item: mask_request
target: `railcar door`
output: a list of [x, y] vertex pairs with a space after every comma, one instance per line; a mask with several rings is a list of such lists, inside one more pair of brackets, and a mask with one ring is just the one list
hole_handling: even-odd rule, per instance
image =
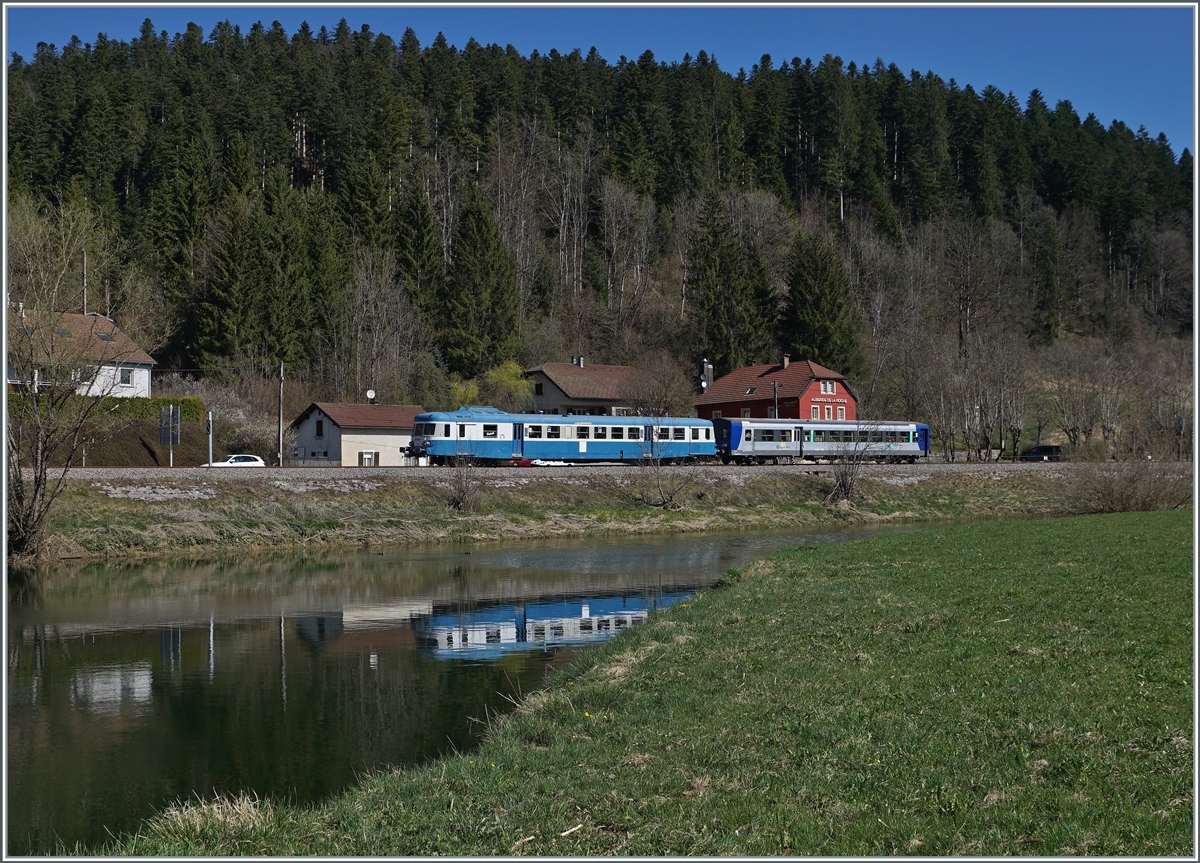
[[795, 451], [795, 458], [800, 459], [804, 457], [804, 449], [803, 445], [804, 437], [804, 431], [803, 427], [794, 427], [793, 432], [793, 439]]
[[513, 423], [512, 448], [512, 458], [519, 458], [523, 457], [524, 423]]
[[917, 435], [920, 448], [922, 455], [928, 455], [929, 449], [929, 430], [927, 426], [919, 426]]

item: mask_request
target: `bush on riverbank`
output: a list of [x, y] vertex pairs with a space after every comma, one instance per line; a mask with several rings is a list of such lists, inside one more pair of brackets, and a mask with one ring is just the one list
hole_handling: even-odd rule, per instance
[[495, 727], [482, 748], [423, 768], [374, 776], [322, 806], [193, 804], [149, 824], [140, 836], [106, 850], [135, 855], [727, 854], [920, 855], [1192, 855], [1192, 594], [1190, 514], [1173, 512], [940, 528], [844, 544], [791, 549], [749, 566], [724, 589], [708, 591], [584, 656]]

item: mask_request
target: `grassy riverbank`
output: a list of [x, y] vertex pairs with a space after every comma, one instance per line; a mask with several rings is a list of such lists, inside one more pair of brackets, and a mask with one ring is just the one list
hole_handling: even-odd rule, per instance
[[175, 808], [110, 852], [143, 855], [380, 855], [1011, 854], [1191, 855], [1192, 848], [1192, 540], [1190, 512], [1128, 514], [940, 528], [843, 544], [790, 549], [726, 577], [721, 585], [590, 652], [494, 726], [482, 749], [417, 769], [374, 776], [322, 806], [304, 808], [241, 800]]
[[[973, 520], [1051, 515], [1070, 511], [1059, 489], [1060, 476], [1042, 472], [981, 467], [971, 472], [940, 472], [920, 468], [863, 479], [854, 504], [827, 505], [832, 477], [760, 468], [747, 470], [712, 468], [672, 474], [673, 507], [662, 507], [656, 479], [636, 470], [588, 472], [555, 478], [511, 470], [458, 476], [451, 469], [427, 472], [418, 480], [405, 473], [311, 477], [301, 472], [283, 476], [182, 475], [151, 479], [72, 479], [51, 515], [49, 551], [52, 557], [115, 557], [182, 554], [211, 556], [222, 552], [355, 544], [380, 545], [609, 534], [660, 533], [905, 521]], [[469, 485], [472, 508], [456, 510], [447, 503]]]

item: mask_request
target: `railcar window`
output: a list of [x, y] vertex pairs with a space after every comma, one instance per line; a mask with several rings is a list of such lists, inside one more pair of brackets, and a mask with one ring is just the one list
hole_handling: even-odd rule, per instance
[[576, 427], [576, 435], [578, 439], [589, 439], [590, 433], [590, 428], [586, 425], [581, 425]]
[[641, 440], [641, 431], [640, 427], [630, 427], [626, 430], [628, 431], [627, 438], [630, 440]]
[[774, 429], [762, 429], [764, 430], [759, 430], [757, 439], [761, 442], [774, 442]]
[[466, 426], [463, 424], [458, 424], [458, 438], [466, 438]]
[[827, 430], [812, 430], [812, 442], [825, 442], [833, 439], [827, 436]]
[[707, 440], [711, 440], [711, 434], [712, 430], [709, 428], [705, 428], [704, 433], [704, 438], [707, 442]]
[[779, 438], [781, 442], [791, 442], [791, 430], [781, 430], [780, 433], [780, 438]]
[[424, 424], [423, 429], [423, 434], [426, 436], [434, 436], [436, 433], [436, 424], [429, 423], [431, 424]]
[[615, 440], [620, 439], [624, 439], [624, 427], [615, 426], [611, 428], [611, 438]]
[[497, 425], [483, 424], [483, 438], [496, 438], [498, 433], [497, 430]]
[[873, 430], [868, 433], [868, 440], [871, 442], [883, 442], [883, 433], [879, 430]]
[[691, 432], [691, 440], [699, 440], [699, 435], [700, 429], [692, 427]]
[[450, 424], [444, 424], [443, 435], [444, 437], [449, 438], [451, 435], [451, 428]]
[[670, 430], [667, 426], [658, 428], [657, 438], [660, 440], [669, 440], [670, 436]]
[[542, 425], [531, 425], [527, 427], [525, 437], [533, 439], [538, 439], [542, 438]]
[[546, 427], [546, 437], [550, 439], [557, 439], [561, 437], [561, 426], [551, 425]]
[[898, 433], [895, 431], [885, 431], [884, 434], [884, 442], [897, 442], [898, 437]]
[[594, 429], [594, 439], [606, 439], [608, 429], [604, 426], [596, 426]]
[[672, 430], [672, 436], [674, 440], [685, 440], [685, 429], [682, 427], [677, 427]]
[[752, 429], [745, 429], [744, 440], [748, 442], [752, 440]]

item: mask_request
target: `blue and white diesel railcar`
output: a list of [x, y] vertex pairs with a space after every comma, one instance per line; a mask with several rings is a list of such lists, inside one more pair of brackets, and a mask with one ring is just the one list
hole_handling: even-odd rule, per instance
[[527, 414], [509, 414], [492, 407], [465, 407], [453, 412], [430, 412], [415, 416], [411, 450], [413, 454], [429, 456], [434, 464], [445, 464], [460, 458], [469, 458], [487, 463], [504, 464], [525, 460], [575, 462], [610, 461], [638, 461], [651, 457], [665, 461], [681, 461], [717, 455], [712, 423], [706, 420], [684, 417], [607, 416]]
[[713, 421], [717, 439], [717, 450], [723, 462], [790, 462], [800, 459], [812, 461], [832, 461], [856, 454], [870, 460], [912, 463], [929, 455], [929, 430], [926, 424], [901, 422], [808, 421], [771, 419], [740, 419], [718, 418]]

